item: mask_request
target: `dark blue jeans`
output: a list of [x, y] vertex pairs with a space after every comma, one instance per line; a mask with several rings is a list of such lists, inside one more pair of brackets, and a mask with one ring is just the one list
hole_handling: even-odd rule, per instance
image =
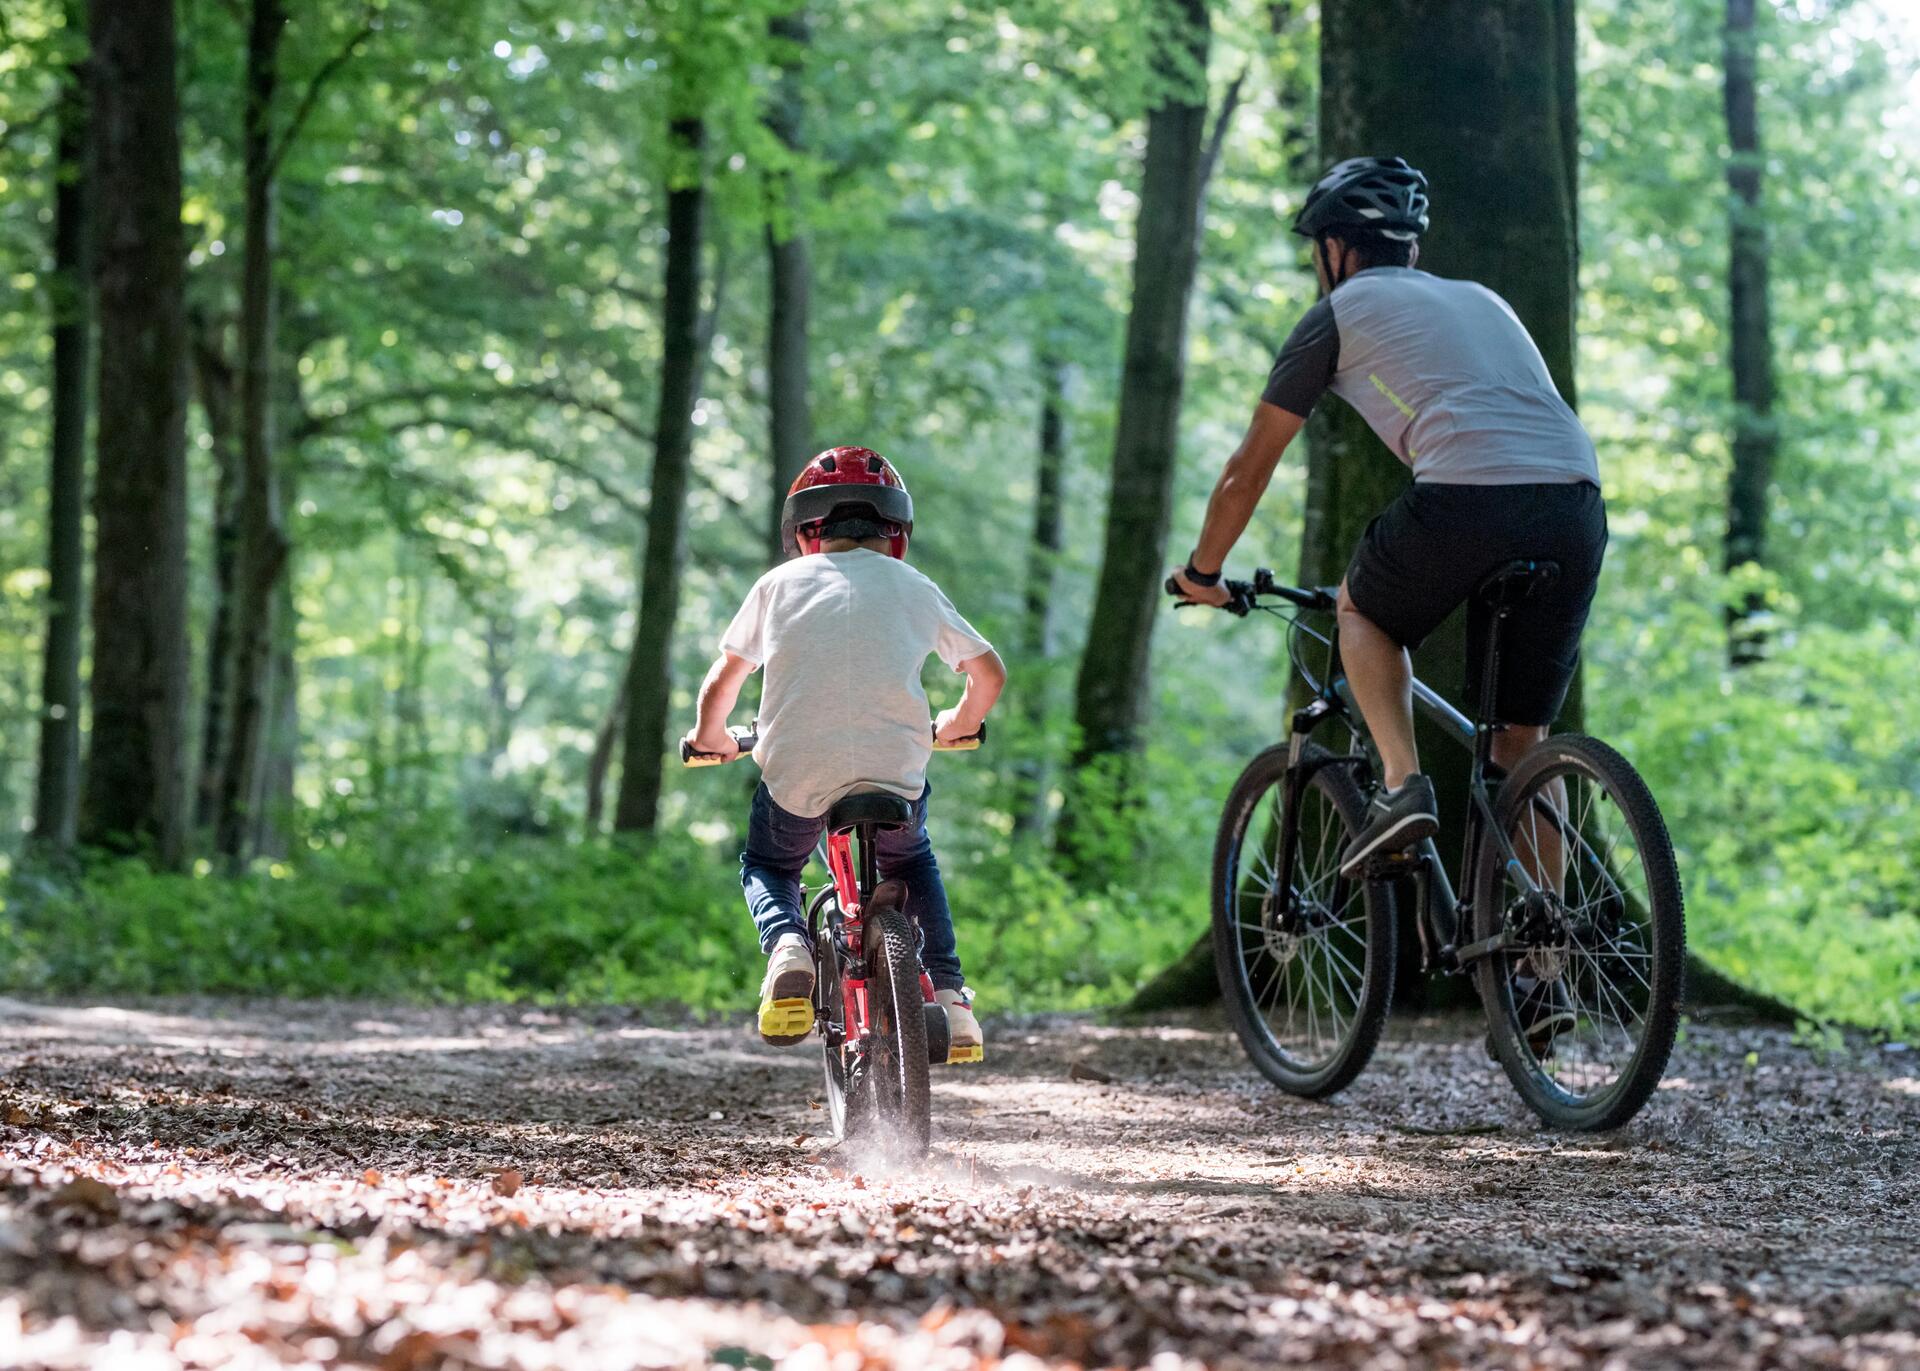
[[[792, 815], [776, 804], [763, 783], [753, 798], [746, 846], [741, 856], [743, 888], [763, 951], [770, 951], [779, 937], [788, 932], [806, 935], [800, 876], [825, 827], [825, 815], [809, 819]], [[960, 989], [964, 984], [947, 897], [926, 828], [929, 787], [914, 804], [913, 826], [875, 835], [877, 863], [881, 879], [901, 879], [908, 889], [907, 912], [916, 919], [923, 936], [922, 962], [936, 989]]]

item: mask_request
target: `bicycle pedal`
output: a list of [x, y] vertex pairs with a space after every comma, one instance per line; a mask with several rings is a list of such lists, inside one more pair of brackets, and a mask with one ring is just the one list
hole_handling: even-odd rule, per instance
[[949, 1065], [982, 1063], [984, 1056], [984, 1047], [981, 1043], [968, 1046], [956, 1046], [950, 1049], [947, 1059]]
[[810, 998], [772, 999], [763, 1003], [759, 1011], [759, 1032], [763, 1039], [776, 1046], [785, 1046], [800, 1042], [810, 1034], [814, 1025], [814, 1007]]
[[1421, 855], [1411, 850], [1369, 858], [1362, 869], [1369, 880], [1394, 880], [1411, 873], [1424, 859]]

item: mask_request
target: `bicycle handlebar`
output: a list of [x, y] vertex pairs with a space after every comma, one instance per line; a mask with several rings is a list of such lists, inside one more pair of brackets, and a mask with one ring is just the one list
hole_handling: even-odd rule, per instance
[[[720, 754], [695, 751], [687, 740], [681, 739], [680, 750], [683, 767], [700, 767], [721, 765], [747, 755], [758, 745], [757, 723], [753, 726], [737, 726], [728, 730], [739, 750], [731, 757], [724, 757]], [[983, 721], [979, 730], [974, 734], [949, 742], [942, 742], [935, 735], [933, 745], [935, 750], [950, 751], [972, 751], [981, 747], [987, 737], [987, 723]]]
[[[1332, 613], [1337, 603], [1334, 590], [1330, 588], [1300, 588], [1276, 582], [1270, 568], [1257, 568], [1251, 581], [1224, 579], [1219, 584], [1228, 592], [1229, 602], [1217, 608], [1243, 618], [1257, 606], [1259, 597], [1270, 596], [1285, 600], [1303, 609]], [[1178, 596], [1184, 593], [1174, 578], [1169, 577], [1165, 584], [1165, 591], [1170, 595]], [[1182, 600], [1174, 606], [1176, 610], [1199, 602]]]

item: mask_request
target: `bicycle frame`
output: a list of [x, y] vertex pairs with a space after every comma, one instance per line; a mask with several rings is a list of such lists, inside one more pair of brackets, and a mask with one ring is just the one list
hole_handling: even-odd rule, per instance
[[[1382, 860], [1367, 879], [1412, 879], [1416, 893], [1416, 928], [1422, 942], [1423, 970], [1460, 970], [1513, 944], [1507, 932], [1461, 947], [1457, 943], [1460, 929], [1467, 926], [1471, 910], [1455, 893], [1434, 839], [1428, 838], [1409, 853]], [[1463, 882], [1471, 883], [1489, 833], [1524, 896], [1536, 893], [1540, 888], [1518, 858], [1505, 831], [1495, 820], [1488, 772], [1500, 773], [1491, 761], [1492, 738], [1499, 725], [1472, 721], [1417, 677], [1411, 683], [1415, 712], [1435, 724], [1444, 735], [1472, 752], [1469, 803], [1461, 870]], [[1301, 672], [1314, 698], [1292, 715], [1289, 741], [1289, 764], [1276, 889], [1291, 892], [1298, 839], [1298, 817], [1305, 788], [1320, 768], [1337, 765], [1357, 767], [1363, 786], [1370, 766], [1364, 754], [1334, 754], [1303, 765], [1301, 758], [1310, 735], [1330, 718], [1339, 717], [1364, 737], [1364, 721], [1344, 674], [1319, 682], [1301, 665]], [[1484, 666], [1482, 699], [1489, 699], [1498, 674], [1501, 633], [1511, 608], [1503, 605], [1494, 612]], [[1548, 810], [1559, 832], [1579, 838], [1556, 812]]]
[[[864, 828], [826, 835], [822, 840], [823, 856], [831, 877], [840, 918], [843, 965], [857, 972], [864, 964], [863, 896], [878, 884], [878, 861], [871, 830]], [[843, 1039], [847, 1045], [857, 1045], [871, 1032], [866, 978], [855, 974], [842, 976]], [[936, 1003], [936, 992], [924, 968], [919, 974], [924, 1002]], [[831, 927], [821, 929], [823, 936], [833, 936]], [[859, 837], [857, 859], [854, 844], [855, 835]]]

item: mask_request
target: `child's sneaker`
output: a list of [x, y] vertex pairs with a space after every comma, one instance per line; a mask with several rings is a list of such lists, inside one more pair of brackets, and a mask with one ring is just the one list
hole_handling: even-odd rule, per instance
[[811, 1032], [814, 1024], [813, 995], [815, 980], [814, 963], [804, 939], [797, 934], [782, 935], [770, 955], [759, 1006], [759, 1031], [764, 1041], [775, 1046], [788, 1046], [803, 1041]]
[[984, 1059], [984, 1045], [981, 1027], [971, 1008], [972, 992], [964, 987], [960, 989], [941, 989], [936, 992], [937, 1001], [946, 1009], [949, 1028], [949, 1043], [948, 1064], [979, 1063]]

